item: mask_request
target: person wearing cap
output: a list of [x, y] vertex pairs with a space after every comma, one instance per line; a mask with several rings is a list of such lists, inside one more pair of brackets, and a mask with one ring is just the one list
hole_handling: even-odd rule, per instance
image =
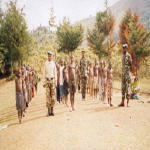
[[48, 59], [45, 63], [44, 74], [44, 82], [43, 87], [46, 88], [46, 104], [48, 111], [48, 116], [54, 116], [54, 112], [53, 108], [54, 109], [56, 95], [55, 91], [56, 93], [56, 88], [55, 90], [57, 83], [57, 71], [55, 63], [52, 59], [53, 54], [52, 53], [51, 51], [48, 51]]
[[123, 49], [122, 64], [122, 101], [120, 105], [119, 106], [119, 107], [123, 107], [125, 106], [124, 102], [126, 97], [127, 101], [127, 107], [128, 107], [130, 95], [129, 90], [130, 92], [130, 84], [131, 80], [130, 77], [130, 73], [132, 70], [132, 59], [131, 55], [127, 52], [128, 46], [127, 44], [123, 44]]
[[85, 52], [86, 51], [82, 50], [82, 58], [80, 60], [80, 72], [81, 82], [81, 86], [82, 100], [85, 100], [86, 96], [86, 92], [87, 80], [88, 67], [87, 60], [85, 56]]

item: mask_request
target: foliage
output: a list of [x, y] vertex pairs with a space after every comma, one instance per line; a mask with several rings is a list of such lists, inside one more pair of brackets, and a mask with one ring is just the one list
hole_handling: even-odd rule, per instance
[[97, 28], [96, 27], [92, 30], [88, 30], [88, 34], [87, 41], [88, 39], [88, 44], [91, 48], [95, 50], [95, 53], [100, 57], [98, 58], [106, 56], [107, 54], [103, 47], [103, 43], [105, 39], [105, 38], [104, 34], [99, 32]]
[[[88, 43], [91, 48], [95, 50], [95, 51], [99, 56], [100, 57], [112, 55], [110, 54], [110, 50], [114, 47], [113, 37], [111, 36], [113, 35], [114, 23], [115, 21], [113, 16], [110, 11], [109, 12], [106, 8], [106, 11], [102, 12], [98, 12], [96, 15], [96, 22], [93, 30], [88, 30], [88, 38], [87, 36]], [[107, 1], [106, 4], [107, 6]]]
[[83, 29], [81, 25], [82, 24], [77, 24], [73, 26], [65, 17], [62, 24], [61, 22], [60, 24], [57, 28], [57, 33], [56, 31], [57, 36], [57, 40], [60, 52], [61, 51], [66, 52], [67, 49], [67, 52], [71, 52], [73, 51], [82, 43], [83, 39]]
[[0, 42], [3, 47], [3, 50], [7, 50], [9, 52], [4, 54], [7, 54], [4, 56], [7, 60], [5, 68], [6, 70], [6, 66], [10, 66], [11, 63], [12, 70], [13, 72], [13, 65], [16, 63], [21, 64], [23, 61], [29, 54], [30, 47], [29, 44], [31, 41], [29, 34], [27, 30], [27, 26], [24, 18], [23, 9], [16, 9], [17, 1], [10, 1], [7, 6], [7, 10], [5, 14], [4, 15], [1, 25], [0, 34]]
[[135, 13], [133, 16], [131, 10], [128, 10], [123, 18], [121, 23], [120, 26], [120, 32], [119, 32], [121, 44], [127, 43], [129, 47], [129, 52], [131, 53], [133, 61], [133, 73], [136, 74], [140, 66], [140, 62], [146, 58], [146, 57], [150, 55], [150, 34], [144, 26], [140, 21], [139, 16]]

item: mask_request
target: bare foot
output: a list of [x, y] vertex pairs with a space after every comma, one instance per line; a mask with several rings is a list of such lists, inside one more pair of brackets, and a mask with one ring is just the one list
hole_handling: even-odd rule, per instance
[[110, 103], [110, 107], [113, 107], [115, 105], [111, 104]]
[[67, 105], [66, 103], [66, 107], [69, 107], [68, 103]]
[[22, 122], [20, 118], [19, 120], [19, 124], [23, 123]]
[[70, 107], [69, 111], [72, 112], [72, 109]]
[[125, 106], [124, 103], [122, 103], [117, 106], [119, 107], [124, 107]]

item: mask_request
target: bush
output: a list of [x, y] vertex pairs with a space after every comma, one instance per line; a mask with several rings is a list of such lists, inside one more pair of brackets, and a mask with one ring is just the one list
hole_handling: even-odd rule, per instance
[[7, 79], [7, 81], [10, 81], [15, 80], [16, 75], [15, 74], [11, 74]]

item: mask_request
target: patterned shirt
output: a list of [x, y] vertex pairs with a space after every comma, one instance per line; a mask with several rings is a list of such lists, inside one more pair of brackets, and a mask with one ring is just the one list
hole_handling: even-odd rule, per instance
[[132, 60], [131, 55], [127, 52], [124, 56], [123, 54], [122, 61], [122, 77], [126, 77], [125, 78], [127, 77], [127, 79], [130, 75], [131, 65], [132, 67], [131, 63], [132, 65]]
[[88, 70], [87, 59], [85, 58], [81, 58], [80, 63], [80, 75], [83, 76], [87, 76], [88, 72]]

